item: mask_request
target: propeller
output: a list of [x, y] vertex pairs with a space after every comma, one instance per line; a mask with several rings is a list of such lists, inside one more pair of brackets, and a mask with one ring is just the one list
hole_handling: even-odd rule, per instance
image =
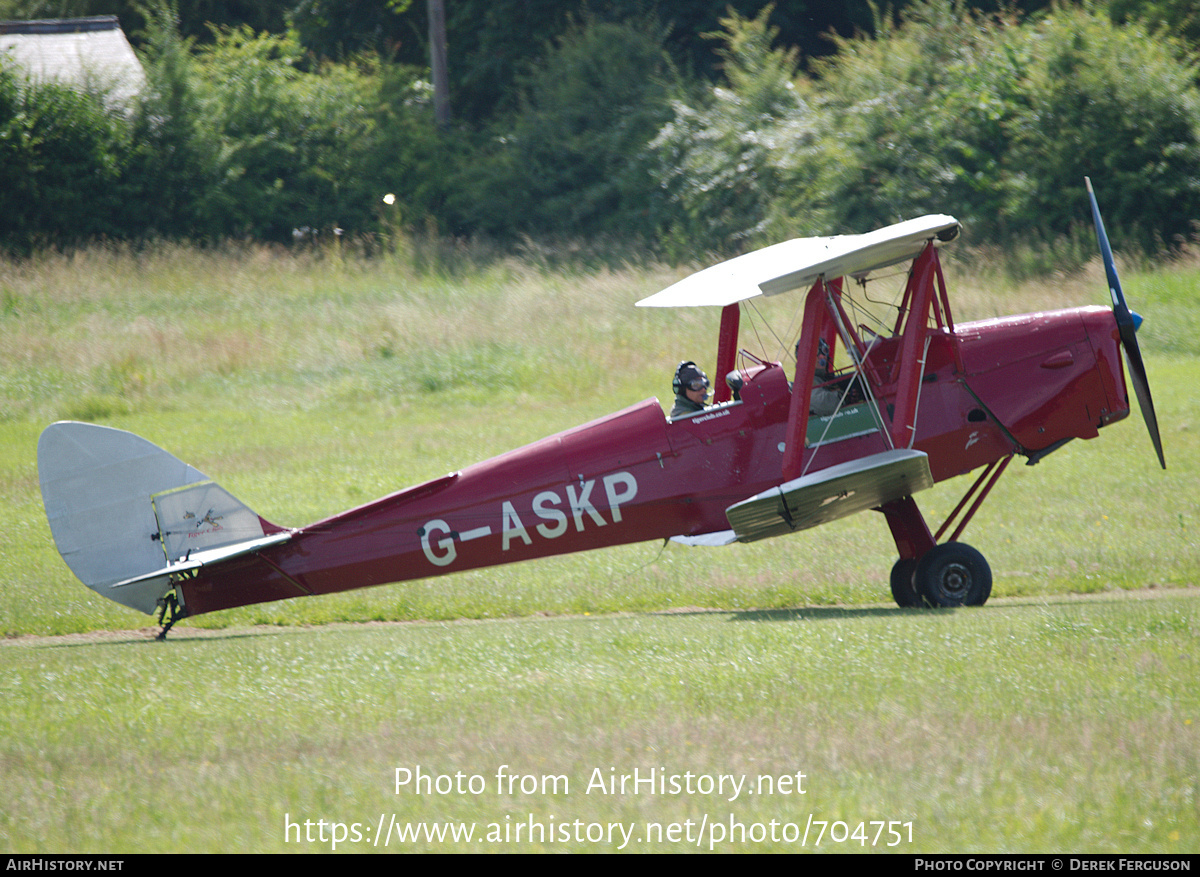
[[1113, 305], [1113, 312], [1128, 366], [1129, 373], [1150, 436], [1162, 468], [1166, 468], [1160, 435], [1146, 373], [1136, 336], [1136, 332], [1142, 321], [1141, 317], [1129, 310], [1122, 291], [1110, 246], [1090, 178], [1084, 177], [1091, 205], [1098, 242], [1103, 260]]

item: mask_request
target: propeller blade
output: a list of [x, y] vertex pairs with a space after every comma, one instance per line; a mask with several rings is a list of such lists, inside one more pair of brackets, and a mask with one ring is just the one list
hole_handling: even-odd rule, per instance
[[1089, 177], [1085, 177], [1085, 182], [1091, 205], [1096, 233], [1104, 265], [1110, 293], [1113, 302], [1114, 314], [1117, 318], [1119, 325], [1127, 322], [1132, 323], [1130, 312], [1125, 301], [1116, 270], [1113, 256], [1092, 185]]
[[1145, 369], [1136, 336], [1137, 321], [1127, 306], [1116, 270], [1115, 263], [1090, 178], [1084, 177], [1091, 205], [1096, 232], [1112, 300], [1114, 317], [1117, 324], [1129, 372], [1145, 423], [1162, 468], [1166, 468], [1159, 429]]

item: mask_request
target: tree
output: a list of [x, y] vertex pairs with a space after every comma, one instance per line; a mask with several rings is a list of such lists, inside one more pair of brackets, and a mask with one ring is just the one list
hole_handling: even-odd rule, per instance
[[1140, 22], [1153, 33], [1170, 36], [1184, 41], [1194, 50], [1200, 49], [1200, 9], [1194, 0], [1109, 0], [1109, 14], [1115, 23], [1124, 24], [1134, 21]]
[[461, 211], [472, 227], [500, 234], [519, 232], [573, 236], [612, 233], [649, 235], [653, 229], [651, 216], [654, 187], [645, 163], [645, 146], [669, 115], [669, 100], [677, 87], [676, 74], [662, 47], [661, 29], [652, 19], [631, 23], [589, 20], [576, 24], [545, 51], [544, 60], [522, 79], [518, 108], [496, 121], [487, 157], [463, 177]]
[[[779, 31], [767, 24], [772, 9], [768, 7], [752, 20], [733, 13], [721, 21], [724, 33], [711, 35], [723, 43], [720, 49], [726, 86], [706, 90], [699, 101], [676, 100], [673, 115], [651, 144], [656, 177], [673, 211], [669, 236], [677, 256], [710, 249], [737, 250], [765, 232], [782, 190], [780, 153], [801, 150], [812, 141], [809, 106], [797, 82], [799, 64], [797, 51], [774, 48]], [[794, 185], [797, 175], [789, 174]]]

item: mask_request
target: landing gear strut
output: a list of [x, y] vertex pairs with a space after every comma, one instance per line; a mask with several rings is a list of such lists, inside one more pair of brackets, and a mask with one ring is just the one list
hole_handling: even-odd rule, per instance
[[157, 600], [157, 604], [159, 608], [158, 623], [162, 628], [155, 638], [158, 641], [164, 641], [169, 631], [174, 624], [188, 615], [187, 610], [178, 599], [175, 589], [173, 588]]

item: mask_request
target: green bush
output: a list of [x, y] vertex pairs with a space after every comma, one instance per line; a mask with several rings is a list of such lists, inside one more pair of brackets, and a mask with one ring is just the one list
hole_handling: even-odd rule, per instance
[[670, 258], [743, 249], [795, 235], [861, 231], [924, 213], [951, 212], [971, 227], [971, 240], [1046, 255], [1078, 252], [1089, 222], [1082, 176], [1095, 180], [1115, 242], [1153, 249], [1189, 237], [1200, 212], [1200, 65], [1182, 43], [1151, 27], [1194, 20], [1177, 0], [1114, 0], [1111, 12], [1132, 22], [1119, 26], [1087, 9], [1063, 6], [1031, 20], [973, 14], [956, 0], [920, 0], [906, 5], [899, 23], [880, 15], [870, 36], [836, 40], [837, 54], [801, 75], [797, 51], [776, 47], [771, 5], [749, 19], [730, 11], [718, 40], [724, 82], [715, 89], [684, 82], [664, 49], [667, 27], [647, 17], [620, 21], [592, 16], [570, 26], [533, 67], [508, 72], [520, 86], [496, 104], [487, 127], [435, 127], [424, 72], [372, 57], [324, 66], [303, 51], [296, 37], [217, 28], [203, 47], [183, 38], [169, 6], [146, 8], [143, 53], [150, 83], [131, 116], [107, 109], [101, 97], [25, 81], [10, 68], [0, 70], [0, 247], [21, 248], [101, 237], [292, 240], [293, 229], [363, 233], [419, 229], [423, 236], [484, 234], [509, 241], [523, 236], [627, 243], [656, 238]]
[[[293, 38], [250, 33], [247, 29], [217, 31], [211, 44], [198, 48], [180, 37], [170, 16], [160, 14], [147, 51], [151, 84], [139, 122], [138, 163], [151, 203], [145, 232], [185, 238], [218, 239], [232, 236], [291, 241], [295, 228], [309, 240], [339, 228], [354, 236], [394, 226], [397, 212], [407, 223], [430, 212], [445, 198], [437, 162], [441, 157], [425, 92], [414, 72], [366, 55], [346, 64], [325, 64], [313, 69]], [[400, 204], [386, 216], [380, 199], [388, 192], [398, 196]]]
[[147, 73], [147, 87], [142, 93], [134, 120], [134, 142], [130, 163], [130, 175], [140, 192], [126, 221], [126, 234], [135, 237], [166, 237], [199, 240], [221, 238], [224, 229], [221, 223], [202, 216], [200, 205], [205, 195], [219, 183], [215, 158], [217, 152], [215, 131], [205, 124], [197, 91], [197, 76], [191, 40], [181, 38], [174, 11], [162, 5], [148, 8], [147, 42], [142, 57]]
[[[822, 136], [811, 171], [817, 177], [816, 196], [829, 231], [856, 232], [926, 213], [953, 213], [978, 231], [985, 222], [993, 232], [1005, 198], [1001, 166], [1009, 145], [1004, 122], [1013, 105], [1012, 84], [1021, 78], [1010, 54], [998, 40], [1005, 28], [994, 21], [976, 17], [945, 1], [914, 5], [899, 28], [880, 21], [877, 39], [840, 40], [836, 57], [820, 67], [815, 104]], [[789, 210], [803, 206], [784, 195]]]
[[375, 81], [347, 65], [332, 65], [307, 74], [298, 68], [301, 52], [293, 37], [276, 37], [240, 29], [221, 32], [214, 43], [200, 48], [195, 60], [197, 109], [213, 139], [207, 159], [214, 174], [214, 185], [199, 195], [199, 219], [204, 226], [221, 226], [224, 234], [287, 241], [296, 227], [328, 229], [345, 224], [362, 228], [373, 209], [369, 199], [359, 198], [359, 161], [363, 144], [371, 138], [371, 119], [366, 107]]
[[1150, 249], [1187, 235], [1200, 212], [1200, 103], [1196, 67], [1176, 42], [1151, 36], [1138, 25], [1119, 27], [1085, 10], [1066, 8], [1029, 22], [974, 15], [950, 0], [914, 3], [898, 27], [880, 19], [874, 37], [839, 41], [837, 55], [818, 67], [815, 79], [797, 81], [788, 54], [772, 48], [765, 18], [725, 20], [728, 90], [719, 89], [699, 108], [681, 104], [656, 141], [660, 177], [678, 211], [666, 235], [675, 240], [682, 231], [704, 246], [728, 249], [796, 234], [862, 231], [925, 213], [948, 212], [970, 224], [976, 242], [1050, 241], [1076, 235], [1076, 225], [1089, 222], [1082, 177], [1090, 174], [1101, 189], [1113, 234]]
[[152, 13], [145, 56], [149, 83], [131, 117], [106, 108], [101, 96], [82, 94], [60, 85], [30, 85], [8, 68], [0, 70], [0, 239], [8, 247], [79, 241], [97, 237], [292, 240], [292, 229], [372, 231], [378, 226], [377, 185], [363, 172], [378, 144], [375, 133], [382, 78], [376, 64], [328, 65], [311, 72], [301, 71], [299, 50], [293, 38], [253, 34], [246, 29], [220, 31], [212, 44], [198, 48], [180, 37], [171, 11], [161, 7]]
[[[440, 222], [443, 231], [458, 232], [447, 206], [454, 190], [453, 182], [463, 167], [470, 166], [474, 150], [469, 133], [457, 128], [438, 130], [432, 105], [432, 85], [415, 70], [392, 64], [380, 64], [377, 71], [376, 89], [370, 106], [371, 138], [360, 145], [361, 162], [358, 171], [362, 200], [373, 204], [383, 231], [390, 232], [418, 227], [436, 230]], [[386, 194], [395, 195], [395, 202], [388, 206], [379, 200]]]
[[123, 180], [130, 139], [129, 123], [120, 109], [107, 106], [103, 94], [83, 93], [59, 83], [31, 83], [6, 64], [0, 62], [0, 244], [20, 251], [38, 244], [58, 244], [120, 234], [119, 218], [126, 196]]
[[1200, 46], [1200, 10], [1194, 0], [1107, 0], [1110, 17], [1117, 23], [1126, 23], [1130, 21], [1141, 21], [1151, 32], [1165, 34], [1186, 40], [1191, 44], [1193, 51]]
[[1183, 46], [1165, 37], [1152, 37], [1139, 25], [1114, 26], [1106, 20], [1076, 9], [1063, 8], [1032, 26], [1008, 35], [1012, 53], [1022, 53], [1026, 70], [1020, 84], [1020, 99], [1008, 122], [1012, 142], [1005, 161], [1012, 223], [1064, 234], [1073, 222], [1088, 220], [1082, 195], [1082, 177], [1089, 174], [1101, 191], [1106, 219], [1119, 241], [1123, 237], [1149, 251], [1189, 235], [1200, 213], [1200, 66], [1186, 56]]

